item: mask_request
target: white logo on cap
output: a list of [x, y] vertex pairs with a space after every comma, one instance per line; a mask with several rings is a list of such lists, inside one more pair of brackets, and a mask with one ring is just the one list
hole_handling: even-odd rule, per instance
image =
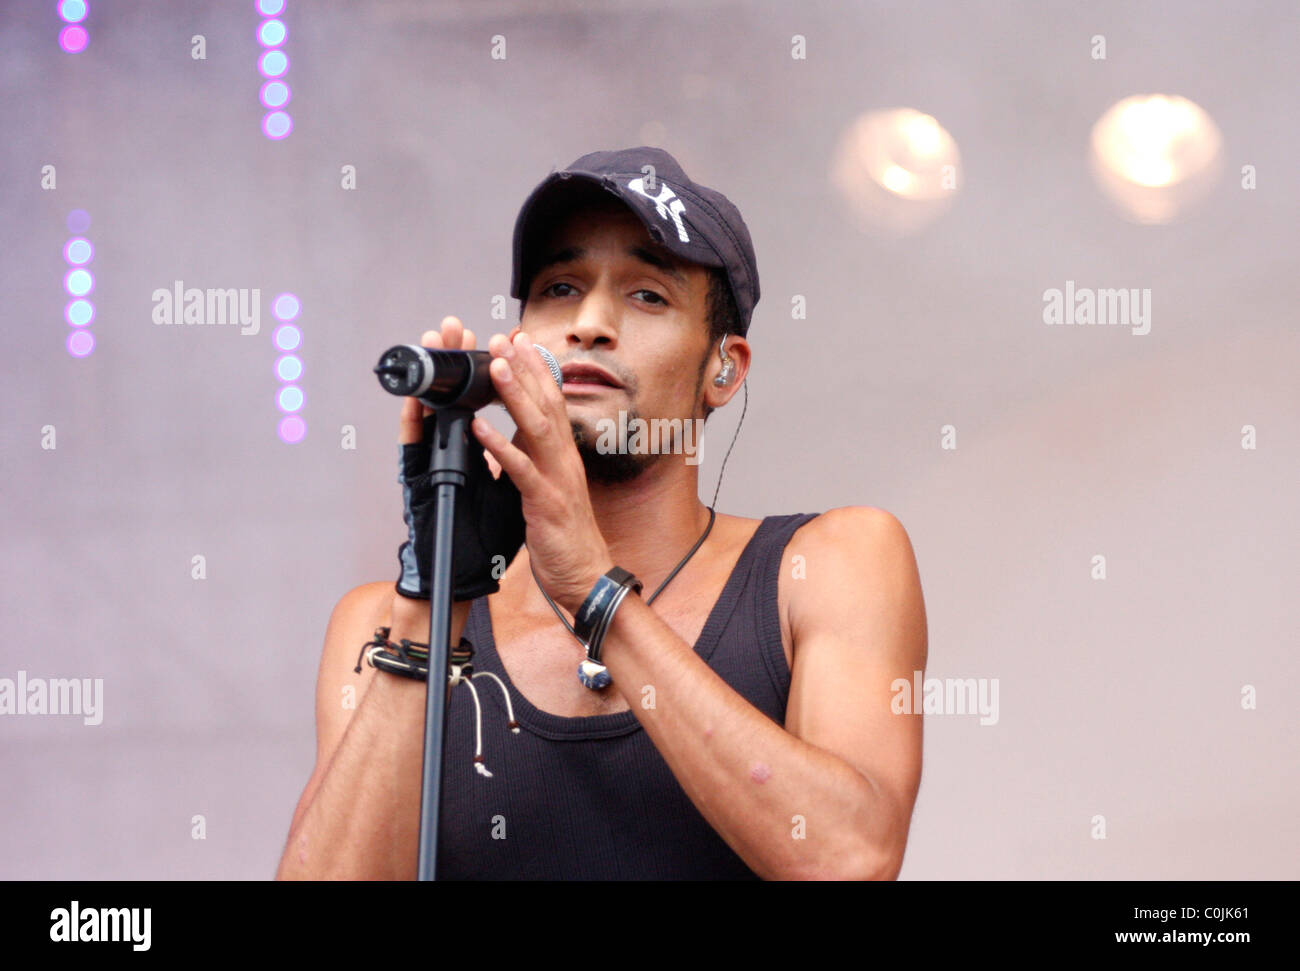
[[643, 178], [636, 178], [628, 183], [628, 188], [640, 194], [655, 203], [657, 211], [660, 217], [666, 219], [671, 218], [676, 225], [679, 239], [683, 242], [689, 242], [690, 240], [680, 216], [685, 208], [684, 203], [680, 200], [666, 183], [660, 181], [661, 190], [657, 196], [650, 195], [645, 188], [645, 182]]

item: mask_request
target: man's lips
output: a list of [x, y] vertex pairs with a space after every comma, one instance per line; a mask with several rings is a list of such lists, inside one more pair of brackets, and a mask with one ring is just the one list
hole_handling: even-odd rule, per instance
[[621, 385], [611, 374], [603, 369], [593, 365], [582, 363], [568, 364], [562, 368], [563, 384], [564, 389], [571, 386], [576, 390], [586, 390], [602, 388], [620, 389]]
[[607, 391], [623, 390], [603, 384], [577, 381], [571, 382], [566, 380], [562, 386], [562, 392], [567, 396], [597, 393]]

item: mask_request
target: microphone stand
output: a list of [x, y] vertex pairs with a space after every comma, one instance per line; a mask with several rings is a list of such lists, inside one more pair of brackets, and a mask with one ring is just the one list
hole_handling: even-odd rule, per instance
[[429, 648], [417, 876], [420, 881], [436, 881], [437, 842], [443, 779], [443, 756], [450, 689], [448, 685], [453, 585], [453, 549], [455, 506], [467, 477], [467, 437], [474, 412], [453, 405], [434, 409], [435, 427], [430, 454], [431, 485], [435, 488], [434, 527], [431, 573]]
[[[465, 359], [469, 364], [458, 369], [449, 365], [450, 380], [439, 386], [432, 399], [425, 395], [439, 366], [432, 356], [440, 352], [412, 345], [401, 345], [387, 351], [373, 370], [379, 376], [381, 387], [395, 395], [416, 396], [433, 410], [434, 432], [430, 447], [430, 485], [435, 489], [433, 549], [431, 559], [429, 648], [417, 880], [436, 880], [437, 839], [441, 805], [443, 756], [448, 708], [451, 611], [453, 591], [453, 552], [455, 507], [467, 477], [469, 427], [476, 409], [494, 398], [486, 354], [480, 358], [471, 351]], [[563, 385], [562, 369], [543, 345], [533, 344], [546, 361], [557, 387]], [[431, 403], [437, 396], [451, 394], [456, 401], [443, 405]], [[446, 685], [446, 690], [434, 690], [439, 683]], [[475, 409], [465, 407], [464, 402], [475, 404]]]

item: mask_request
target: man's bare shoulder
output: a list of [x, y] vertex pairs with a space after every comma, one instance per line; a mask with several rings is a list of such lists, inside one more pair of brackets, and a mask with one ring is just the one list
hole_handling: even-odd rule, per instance
[[887, 545], [910, 544], [906, 531], [899, 520], [885, 509], [869, 506], [845, 506], [831, 509], [815, 517], [797, 529], [791, 537], [790, 547], [797, 545], [809, 552], [829, 551], [835, 549], [862, 550], [863, 546], [874, 548], [881, 544]]
[[859, 602], [865, 586], [884, 592], [911, 584], [916, 576], [915, 558], [907, 531], [897, 517], [886, 510], [870, 506], [847, 506], [830, 509], [797, 528], [786, 548], [785, 563], [789, 567], [796, 556], [792, 569], [783, 569], [783, 579], [787, 573], [807, 582], [789, 584], [790, 594], [788, 607], [793, 629], [798, 630], [801, 613], [824, 607], [828, 600], [850, 598], [851, 602]]

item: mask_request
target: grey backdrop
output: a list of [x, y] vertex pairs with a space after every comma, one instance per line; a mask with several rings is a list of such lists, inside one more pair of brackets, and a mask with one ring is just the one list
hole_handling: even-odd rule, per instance
[[[368, 370], [381, 350], [457, 313], [485, 339], [517, 319], [492, 320], [493, 299], [508, 291], [510, 230], [523, 197], [548, 170], [594, 149], [658, 143], [739, 205], [755, 238], [763, 295], [755, 315], [748, 415], [727, 469], [719, 508], [747, 516], [873, 504], [899, 516], [915, 544], [928, 609], [931, 677], [999, 679], [1000, 721], [933, 715], [903, 878], [1297, 878], [1296, 645], [1297, 332], [1297, 9], [1294, 3], [1005, 3], [367, 2], [287, 4], [295, 132], [278, 144], [259, 134], [254, 3], [93, 2], [85, 53], [60, 53], [52, 1], [0, 6], [3, 413], [3, 676], [103, 678], [103, 724], [72, 716], [0, 715], [0, 878], [270, 878], [314, 756], [313, 683], [329, 609], [354, 584], [393, 577], [401, 528], [395, 472], [397, 401], [381, 393]], [[1157, 90], [1197, 101], [1223, 130], [1225, 175], [1206, 200], [1171, 227], [1124, 221], [1088, 176], [1089, 127], [1117, 99]], [[933, 113], [960, 144], [963, 182], [950, 212], [926, 231], [904, 239], [858, 227], [828, 182], [829, 160], [842, 130], [864, 111], [901, 105]], [[269, 302], [281, 290], [301, 296], [308, 438], [294, 447], [276, 440]], [[1044, 326], [1043, 292], [1065, 284], [1152, 289], [1152, 331]], [[262, 332], [152, 324], [151, 293], [173, 284], [261, 289]], [[93, 216], [97, 350], [82, 361], [65, 352], [61, 249], [74, 208]], [[700, 493], [707, 502], [740, 411], [741, 397], [712, 419]], [[340, 188], [341, 165], [356, 165], [357, 189]], [[1256, 166], [1258, 189], [1240, 187], [1241, 166]], [[808, 319], [790, 319], [794, 295], [806, 297]], [[1107, 579], [1089, 576], [1095, 554], [1107, 557]], [[45, 164], [57, 166], [57, 189], [40, 187]], [[955, 426], [958, 448], [941, 449], [942, 426]], [[207, 579], [191, 579], [192, 556], [206, 557]], [[807, 59], [790, 57], [794, 34], [806, 36]], [[1106, 60], [1089, 56], [1095, 34], [1107, 38]], [[341, 426], [355, 426], [357, 448], [341, 448]], [[193, 35], [206, 37], [206, 60], [191, 58]], [[1241, 448], [1245, 424], [1257, 428], [1258, 448]], [[41, 448], [44, 426], [56, 427], [57, 449]]]

